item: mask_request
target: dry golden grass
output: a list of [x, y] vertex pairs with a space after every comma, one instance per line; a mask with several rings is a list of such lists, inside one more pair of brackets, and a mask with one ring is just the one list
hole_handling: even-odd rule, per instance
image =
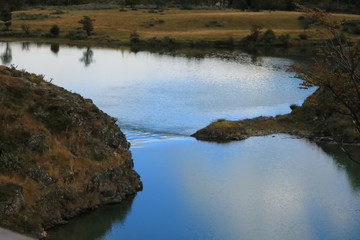
[[[96, 33], [108, 35], [110, 38], [121, 41], [128, 41], [130, 33], [136, 31], [143, 38], [159, 37], [170, 36], [182, 41], [203, 39], [210, 40], [228, 39], [230, 37], [241, 38], [249, 34], [250, 27], [254, 24], [259, 24], [263, 25], [265, 29], [271, 28], [278, 34], [288, 33], [293, 36], [297, 36], [302, 30], [297, 19], [303, 13], [280, 11], [244, 12], [233, 10], [179, 10], [173, 9], [167, 10], [162, 13], [149, 13], [143, 10], [122, 12], [116, 9], [110, 10], [96, 10], [88, 11], [74, 10], [60, 16], [61, 18], [41, 20], [14, 20], [12, 28], [20, 30], [22, 24], [27, 24], [34, 30], [39, 28], [48, 31], [52, 25], [57, 24], [60, 28], [63, 35], [70, 30], [80, 26], [78, 22], [83, 16], [89, 16], [95, 20], [94, 25]], [[152, 19], [161, 19], [165, 21], [150, 28], [146, 28], [140, 25]], [[333, 14], [334, 19], [360, 19], [360, 15], [340, 14]], [[54, 10], [50, 9], [48, 10], [36, 10], [20, 11], [30, 14], [38, 13], [49, 14]], [[204, 25], [211, 21], [216, 21], [222, 25], [222, 27], [207, 27]]]

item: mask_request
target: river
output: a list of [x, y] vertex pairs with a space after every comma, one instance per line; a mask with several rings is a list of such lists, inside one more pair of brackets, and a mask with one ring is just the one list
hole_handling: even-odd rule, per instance
[[263, 115], [272, 116], [290, 112], [290, 104], [300, 104], [313, 90], [301, 90], [297, 88], [299, 81], [293, 78], [286, 66], [297, 62], [297, 60], [278, 57], [255, 56], [239, 52], [219, 52], [197, 56], [175, 55], [110, 49], [90, 48], [27, 43], [0, 43], [0, 55], [2, 63], [7, 65], [14, 64], [17, 68], [45, 75], [45, 79], [92, 100], [105, 112], [118, 119], [118, 123], [130, 142], [136, 171], [140, 174], [144, 183], [144, 190], [121, 204], [104, 207], [93, 212], [76, 218], [68, 224], [49, 231], [50, 235], [59, 240], [175, 239], [360, 239], [360, 167], [348, 160], [333, 147], [318, 145], [308, 141], [281, 134], [262, 137], [253, 137], [244, 141], [221, 144], [198, 141], [188, 136], [218, 118], [241, 119]]

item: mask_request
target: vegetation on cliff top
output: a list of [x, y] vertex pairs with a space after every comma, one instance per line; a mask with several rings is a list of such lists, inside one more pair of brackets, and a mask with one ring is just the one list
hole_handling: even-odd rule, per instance
[[133, 169], [133, 163], [128, 143], [124, 135], [115, 124], [116, 120], [101, 111], [88, 99], [84, 99], [80, 95], [69, 92], [44, 80], [42, 75], [37, 75], [1, 66], [0, 71], [0, 220], [0, 225], [23, 233], [34, 234], [44, 228], [55, 226], [78, 214], [108, 203], [119, 202], [130, 194], [135, 194], [142, 186], [139, 176]]

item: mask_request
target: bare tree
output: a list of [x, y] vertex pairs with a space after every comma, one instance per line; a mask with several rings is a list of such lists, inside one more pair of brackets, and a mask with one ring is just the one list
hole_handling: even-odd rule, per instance
[[[319, 9], [313, 10], [302, 8], [306, 15], [314, 19], [314, 24], [320, 25], [325, 29], [319, 32], [327, 38], [323, 47], [319, 49], [313, 65], [309, 67], [305, 67], [297, 65], [291, 66], [296, 73], [296, 77], [302, 80], [300, 87], [306, 89], [312, 87], [317, 87], [329, 93], [331, 97], [332, 111], [348, 117], [356, 131], [360, 135], [360, 54], [359, 43], [352, 43], [341, 34], [339, 28], [344, 22], [335, 22], [331, 20], [331, 15]], [[341, 148], [351, 159], [355, 161], [354, 157], [346, 149], [344, 143], [344, 136], [338, 133], [335, 133], [334, 129], [328, 128], [335, 140]], [[326, 119], [324, 117], [324, 124], [327, 125]]]

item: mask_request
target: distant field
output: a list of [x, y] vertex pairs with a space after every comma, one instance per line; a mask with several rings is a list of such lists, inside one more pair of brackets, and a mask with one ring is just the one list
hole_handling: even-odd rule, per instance
[[[117, 9], [109, 10], [75, 10], [67, 11], [58, 18], [54, 19], [36, 20], [13, 20], [12, 29], [21, 31], [21, 24], [27, 24], [34, 30], [39, 28], [48, 31], [53, 24], [57, 24], [61, 30], [61, 35], [65, 35], [68, 31], [80, 26], [77, 22], [84, 16], [89, 16], [95, 20], [94, 25], [94, 31], [100, 35], [102, 34], [107, 35], [112, 39], [125, 42], [129, 40], [129, 34], [135, 31], [143, 38], [159, 37], [170, 36], [182, 41], [197, 40], [203, 39], [211, 41], [230, 38], [239, 39], [249, 34], [250, 27], [254, 24], [261, 24], [266, 29], [270, 28], [277, 34], [289, 33], [292, 38], [297, 38], [298, 34], [303, 32], [297, 19], [303, 13], [297, 12], [274, 11], [250, 12], [244, 12], [233, 10], [184, 10], [170, 9], [163, 12], [149, 13], [149, 11], [140, 9], [136, 11], [129, 10], [122, 12]], [[355, 19], [360, 20], [360, 15], [340, 14], [333, 14], [334, 19]], [[50, 15], [54, 10], [50, 9], [48, 10], [33, 10], [14, 12], [13, 15], [23, 12], [29, 14], [41, 13]], [[144, 26], [154, 21], [162, 19], [163, 23], [157, 23], [153, 26], [148, 28]], [[314, 30], [307, 30], [313, 40], [318, 38]], [[215, 21], [221, 25], [221, 27], [215, 26], [206, 27], [211, 21]], [[350, 36], [354, 39], [359, 39], [360, 37]]]

